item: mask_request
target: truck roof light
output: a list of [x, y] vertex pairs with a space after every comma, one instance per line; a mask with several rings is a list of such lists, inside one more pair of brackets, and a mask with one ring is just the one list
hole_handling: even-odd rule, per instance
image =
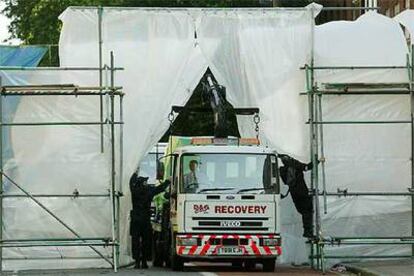
[[229, 140], [226, 138], [214, 138], [213, 141], [215, 145], [227, 145], [229, 144]]
[[213, 144], [213, 139], [211, 138], [192, 138], [191, 144], [196, 145], [206, 145]]
[[197, 138], [192, 138], [191, 143], [193, 145], [213, 145], [211, 144], [218, 145], [260, 145], [260, 143], [259, 139], [255, 138], [239, 138], [241, 139], [233, 138], [213, 138], [199, 137], [195, 137]]
[[239, 140], [239, 144], [242, 145], [260, 145], [260, 143], [259, 139], [255, 138], [240, 138]]

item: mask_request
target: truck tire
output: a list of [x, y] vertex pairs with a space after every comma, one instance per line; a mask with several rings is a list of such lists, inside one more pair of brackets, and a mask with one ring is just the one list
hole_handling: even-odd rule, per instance
[[270, 259], [263, 259], [262, 263], [263, 267], [263, 271], [266, 272], [274, 272], [275, 270], [275, 263], [276, 259], [274, 258]]
[[247, 271], [252, 270], [254, 269], [256, 265], [255, 261], [251, 260], [247, 260], [245, 261], [244, 262], [244, 267]]
[[235, 261], [231, 261], [233, 262], [231, 263], [233, 268], [242, 268], [243, 264], [243, 261], [239, 260]]
[[173, 254], [171, 257], [171, 267], [173, 271], [183, 271], [184, 267], [184, 263], [180, 256]]
[[170, 256], [170, 264], [173, 271], [183, 271], [184, 267], [184, 263], [182, 258], [181, 257], [177, 255], [176, 250], [175, 234], [171, 234], [171, 238]]
[[156, 232], [155, 231], [153, 235], [152, 248], [152, 258], [153, 266], [156, 267], [163, 267], [164, 260], [163, 259], [162, 248], [160, 248], [159, 237], [158, 233]]

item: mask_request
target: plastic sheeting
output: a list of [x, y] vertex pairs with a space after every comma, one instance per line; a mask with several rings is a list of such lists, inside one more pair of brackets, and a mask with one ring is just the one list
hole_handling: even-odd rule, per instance
[[[28, 192], [38, 195], [52, 194], [71, 195], [76, 191], [81, 195], [99, 194], [108, 195], [110, 184], [110, 173], [109, 138], [107, 128], [105, 128], [105, 152], [100, 154], [100, 126], [80, 126], [23, 126], [3, 127], [11, 133], [11, 145], [13, 156], [4, 160], [4, 172]], [[22, 96], [15, 113], [3, 110], [3, 123], [77, 122], [99, 121], [99, 97], [89, 96], [80, 97], [68, 96]], [[111, 202], [108, 196], [92, 198], [74, 197], [59, 198], [38, 197], [39, 201], [83, 237], [111, 237]], [[3, 199], [3, 238], [7, 240], [46, 238], [74, 238], [74, 235], [28, 198], [18, 198], [8, 197]], [[52, 268], [89, 267], [107, 265], [103, 260], [95, 259], [97, 255], [88, 247], [56, 247], [3, 248], [3, 269]], [[82, 86], [96, 86], [98, 78], [96, 72], [63, 72], [43, 71], [0, 71], [4, 85], [38, 85], [75, 83]], [[4, 195], [23, 194], [11, 182], [4, 178]], [[112, 251], [108, 248], [96, 247], [103, 254], [108, 257]], [[14, 97], [3, 97], [3, 106], [7, 107]], [[80, 76], [85, 77], [88, 81], [80, 81]], [[84, 260], [72, 259], [85, 256]], [[53, 259], [45, 261], [45, 257]]]
[[[262, 114], [264, 134], [263, 138], [271, 141], [281, 136], [274, 130], [285, 129], [290, 139], [281, 139], [272, 145], [303, 158], [307, 157], [306, 144], [302, 139], [304, 126], [299, 107], [299, 96], [286, 88], [302, 90], [304, 86], [299, 67], [309, 61], [310, 49], [305, 49], [311, 44], [312, 22], [312, 9], [291, 9], [275, 11], [257, 10], [234, 10], [230, 12], [190, 9], [172, 11], [147, 9], [103, 9], [102, 17], [103, 51], [106, 62], [109, 51], [114, 50], [116, 65], [126, 68], [124, 72], [117, 74], [116, 82], [123, 86], [126, 93], [125, 100], [125, 165], [124, 184], [142, 156], [168, 128], [167, 116], [174, 104], [183, 105], [209, 65], [221, 84], [226, 85], [230, 101], [238, 107], [257, 106], [266, 110]], [[65, 66], [93, 65], [98, 61], [96, 53], [98, 9], [68, 9], [61, 17], [64, 23], [60, 43], [61, 64]], [[289, 98], [293, 105], [278, 105], [284, 112], [277, 121], [272, 121], [271, 104], [284, 97]], [[256, 67], [268, 66], [262, 75], [247, 74], [239, 75], [238, 64], [232, 63], [232, 57], [245, 56], [234, 61], [246, 63], [246, 69], [253, 73]], [[274, 56], [274, 49], [288, 49], [295, 45], [293, 49], [285, 52], [290, 58], [284, 58], [282, 64], [277, 62], [284, 54], [277, 55], [273, 60], [273, 66], [269, 66], [268, 60]], [[263, 55], [256, 62], [255, 47], [264, 47]], [[129, 196], [124, 199], [124, 219], [129, 209]], [[123, 245], [127, 244], [128, 231], [124, 227]], [[122, 252], [129, 256], [128, 247], [124, 245]], [[243, 80], [244, 89], [234, 85]], [[256, 93], [252, 102], [251, 94], [247, 93], [252, 89]], [[226, 39], [225, 34], [235, 33], [230, 39]], [[292, 118], [297, 123], [293, 125], [286, 118]], [[285, 72], [280, 76], [271, 72], [281, 71]], [[275, 32], [274, 36], [268, 38], [267, 34]], [[295, 55], [295, 49], [303, 54]], [[296, 83], [292, 78], [301, 78]], [[276, 37], [284, 37], [279, 40], [275, 41]], [[74, 57], [72, 53], [81, 53]], [[152, 114], [144, 117], [140, 114]], [[260, 37], [256, 36], [261, 29]]]
[[[306, 97], [301, 100], [298, 94], [305, 89], [304, 73], [298, 68], [309, 63], [313, 40], [312, 33], [313, 20], [311, 9], [246, 10], [142, 9], [106, 9], [102, 9], [103, 64], [109, 64], [109, 51], [114, 51], [116, 66], [125, 67], [124, 71], [116, 73], [115, 84], [123, 86], [125, 94], [124, 159], [125, 165], [123, 179], [125, 196], [122, 200], [121, 213], [121, 242], [122, 264], [130, 259], [128, 239], [128, 216], [130, 200], [126, 183], [141, 158], [168, 128], [167, 116], [172, 105], [184, 105], [209, 65], [219, 82], [227, 87], [229, 100], [237, 107], [260, 106], [262, 116], [261, 137], [267, 144], [297, 157], [304, 161], [308, 158], [307, 145], [309, 138], [304, 124], [307, 116]], [[344, 126], [339, 129], [325, 129], [328, 189], [332, 191], [339, 187], [372, 189], [382, 188], [386, 190], [392, 184], [394, 190], [406, 187], [408, 163], [407, 127], [401, 125], [391, 130], [379, 125], [372, 130], [365, 126], [354, 127]], [[381, 16], [369, 13], [355, 22], [336, 22], [323, 25], [315, 29], [315, 64], [320, 65], [406, 65], [403, 57], [407, 52], [404, 38], [396, 22]], [[96, 164], [97, 169], [108, 171], [104, 161], [105, 157], [95, 153], [96, 130], [75, 128], [80, 133], [41, 133], [24, 146], [19, 139], [13, 146], [19, 153], [9, 162], [16, 171], [22, 165], [21, 181], [31, 177], [33, 188], [55, 186], [55, 177], [35, 178], [39, 174], [35, 168], [43, 168], [46, 161], [49, 169], [57, 169], [61, 176], [60, 183], [72, 183], [73, 176], [80, 180], [87, 177], [90, 188], [100, 190], [108, 186], [105, 175], [73, 163], [73, 168], [62, 169], [66, 159], [59, 159], [55, 145], [50, 151], [45, 147], [33, 151], [33, 145], [42, 144], [43, 139], [52, 145], [61, 143], [73, 152], [66, 160]], [[95, 66], [99, 65], [98, 42], [98, 9], [69, 8], [61, 16], [63, 26], [60, 42], [61, 66]], [[392, 203], [379, 208], [384, 199], [375, 197], [363, 202], [360, 198], [329, 200], [329, 214], [324, 217], [324, 235], [342, 229], [354, 233], [362, 233], [366, 221], [384, 218], [384, 214], [396, 212], [402, 215], [400, 222], [401, 230], [405, 229], [406, 202], [396, 198]], [[339, 97], [324, 103], [324, 119], [357, 117], [397, 119], [407, 115], [407, 103], [394, 97], [386, 96], [373, 99], [358, 97], [357, 106], [355, 100]], [[283, 202], [282, 233], [284, 240], [284, 254], [281, 261], [299, 263], [308, 259], [299, 216], [288, 198]], [[34, 114], [67, 119], [94, 113], [93, 104], [88, 101], [71, 110], [69, 103], [61, 111], [54, 102], [39, 101], [32, 107], [24, 106], [13, 120], [30, 117]], [[405, 74], [388, 71], [341, 72], [328, 70], [316, 76], [318, 81], [407, 81]], [[79, 227], [85, 231], [92, 227], [92, 232], [108, 231], [109, 224], [101, 209], [96, 212], [89, 208], [90, 214], [99, 222]], [[96, 82], [97, 76], [79, 74], [67, 79], [63, 78], [58, 81], [66, 84], [68, 80], [78, 83]], [[68, 266], [101, 265], [97, 263], [71, 261]], [[370, 234], [380, 234], [392, 229], [378, 228], [378, 232], [370, 224]], [[243, 134], [249, 132], [248, 121], [240, 120]], [[16, 128], [15, 137], [32, 134]], [[354, 222], [354, 227], [345, 227], [345, 223]], [[364, 138], [371, 139], [370, 143], [363, 143]], [[19, 78], [8, 72], [9, 77]], [[366, 180], [376, 180], [367, 184]]]
[[[312, 33], [313, 27], [312, 22], [315, 11], [304, 9], [302, 10], [286, 10], [282, 12], [266, 11], [256, 11], [247, 13], [222, 11], [218, 11], [211, 15], [202, 17], [198, 31], [199, 43], [212, 71], [219, 83], [226, 87], [229, 101], [236, 107], [260, 107], [260, 137], [263, 145], [270, 146], [279, 152], [288, 153], [302, 160], [309, 159], [308, 128], [305, 124], [306, 113], [302, 111], [304, 99], [298, 93], [305, 90], [305, 78], [303, 72], [299, 68], [310, 61], [311, 57]], [[300, 262], [306, 259], [305, 240], [301, 237], [302, 231], [299, 218], [290, 200], [283, 200], [280, 208], [284, 210], [281, 214], [283, 242], [285, 248], [284, 253], [279, 262]], [[238, 122], [242, 137], [255, 137], [253, 117], [239, 117]]]
[[[11, 66], [32, 67], [36, 67], [40, 62], [46, 53], [47, 51], [47, 47], [39, 46], [6, 46], [0, 45], [0, 66]], [[19, 101], [19, 97], [13, 97], [13, 99], [9, 99], [7, 103], [4, 108], [6, 109], [5, 114], [14, 114], [17, 107]], [[10, 147], [8, 147], [9, 143], [9, 133], [7, 130], [3, 132], [3, 138], [7, 147], [3, 151], [4, 157], [7, 158], [11, 157], [13, 155], [11, 151]]]
[[[299, 94], [291, 91], [303, 91], [305, 82], [304, 75], [299, 68], [310, 61], [312, 39], [313, 15], [308, 9], [301, 10], [287, 10], [282, 12], [264, 11], [259, 10], [247, 13], [223, 11], [218, 11], [211, 15], [202, 17], [200, 26], [197, 30], [200, 46], [212, 71], [219, 83], [225, 86], [228, 92], [228, 99], [235, 107], [259, 107], [261, 119], [260, 123], [262, 143], [276, 149], [280, 152], [287, 152], [302, 160], [306, 160], [309, 156], [306, 136], [306, 132]], [[255, 137], [254, 131], [253, 118], [249, 117], [245, 120], [239, 120], [242, 136], [247, 137]]]
[[[125, 68], [124, 72], [117, 73], [115, 80], [116, 84], [123, 86], [123, 90], [126, 94], [124, 103], [125, 122], [124, 131], [125, 165], [123, 182], [125, 195], [122, 199], [121, 213], [122, 255], [124, 264], [130, 257], [128, 215], [131, 207], [128, 183], [129, 177], [136, 168], [140, 159], [160, 138], [168, 128], [169, 124], [167, 118], [172, 105], [184, 105], [207, 67], [202, 59], [194, 57], [200, 56], [199, 49], [195, 47], [193, 18], [185, 11], [172, 12], [165, 10], [152, 11], [148, 10], [140, 10], [104, 9], [102, 19], [103, 43], [103, 52], [104, 62], [108, 64], [109, 51], [114, 51], [116, 65]], [[64, 24], [60, 41], [60, 53], [62, 65], [67, 66], [92, 65], [98, 63], [97, 40], [97, 9], [69, 9], [60, 17]], [[83, 53], [80, 57], [72, 56], [73, 52]], [[79, 26], [83, 26], [80, 34]]]
[[[328, 193], [346, 189], [350, 192], [406, 192], [411, 185], [411, 124], [344, 124], [336, 125], [330, 124], [323, 126], [326, 163], [326, 180]], [[353, 22], [332, 22], [317, 27], [315, 31], [315, 66], [406, 66], [408, 50], [402, 30], [396, 21], [373, 12], [369, 12]], [[324, 236], [357, 237], [410, 235], [411, 207], [411, 197], [360, 197], [328, 197], [327, 214], [322, 216], [322, 232]], [[372, 95], [334, 96], [323, 96], [322, 107], [323, 121], [411, 121], [410, 95]], [[350, 82], [357, 83], [408, 83], [408, 69], [373, 69], [361, 70], [318, 70], [315, 81], [320, 85], [327, 82], [336, 83]], [[409, 254], [411, 246], [389, 246], [384, 253], [384, 246], [357, 246], [325, 247], [327, 253], [335, 255], [400, 255]], [[323, 202], [321, 198], [320, 204], [323, 212]]]
[[409, 33], [411, 37], [410, 38], [411, 45], [413, 45], [414, 44], [414, 40], [413, 36], [414, 32], [414, 10], [405, 10], [395, 16], [394, 19], [405, 27]]
[[0, 66], [15, 66], [34, 67], [38, 66], [39, 63], [47, 51], [47, 47], [39, 46], [0, 46]]

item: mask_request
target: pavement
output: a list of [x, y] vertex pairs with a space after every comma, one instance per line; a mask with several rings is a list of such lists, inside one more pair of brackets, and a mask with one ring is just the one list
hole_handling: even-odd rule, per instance
[[[166, 268], [159, 268], [151, 267], [145, 270], [128, 268], [120, 270], [116, 273], [108, 269], [91, 269], [69, 270], [53, 270], [31, 271], [24, 271], [4, 273], [1, 275], [20, 275], [43, 276], [51, 275], [62, 276], [125, 276], [140, 275], [149, 276], [153, 275], [162, 276], [182, 275], [191, 276], [217, 276], [224, 275], [228, 276], [247, 275], [276, 275], [278, 276], [323, 275], [323, 274], [308, 267], [298, 267], [277, 265], [274, 273], [263, 273], [260, 265], [257, 265], [255, 269], [247, 271], [242, 268], [234, 268], [225, 263], [190, 263], [185, 266], [184, 272], [174, 272]], [[324, 275], [337, 275], [339, 274], [327, 273]]]
[[258, 275], [297, 276], [303, 275], [348, 275], [371, 276], [414, 276], [414, 260], [387, 260], [385, 261], [375, 261], [350, 263], [342, 264], [347, 268], [347, 272], [342, 273], [336, 272], [328, 272], [324, 274], [319, 271], [316, 271], [307, 266], [276, 265], [276, 272], [267, 273], [262, 272], [261, 266], [257, 265], [255, 269], [247, 271], [243, 268], [235, 268], [227, 263], [186, 263], [184, 272], [174, 272], [167, 268], [159, 268], [151, 267], [148, 269], [141, 269], [125, 268], [120, 270], [116, 273], [109, 269], [86, 269], [64, 270], [37, 270], [10, 272], [4, 272], [0, 275], [11, 276], [24, 276], [28, 275], [35, 276], [47, 276], [51, 275], [58, 276], [128, 276], [136, 275], [149, 276], [171, 276], [175, 275], [198, 276], [217, 276]]
[[414, 276], [414, 260], [413, 259], [409, 260], [395, 260], [375, 261], [352, 263], [346, 264], [346, 267], [348, 267], [348, 270], [352, 271], [357, 274], [360, 274], [364, 276]]

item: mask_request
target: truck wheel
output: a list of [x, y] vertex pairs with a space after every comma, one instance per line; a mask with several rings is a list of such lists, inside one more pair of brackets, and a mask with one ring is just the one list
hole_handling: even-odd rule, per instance
[[248, 260], [244, 261], [244, 266], [246, 270], [253, 270], [255, 267], [256, 263], [252, 260]]
[[156, 267], [162, 267], [163, 265], [163, 260], [162, 249], [160, 248], [159, 239], [159, 235], [156, 233], [155, 232], [153, 236], [152, 247], [152, 258], [153, 266]]
[[173, 234], [171, 234], [171, 239], [172, 237], [170, 251], [169, 257], [170, 255], [170, 264], [173, 271], [183, 271], [184, 265], [183, 259], [179, 256], [178, 256], [176, 252], [176, 248], [175, 235]]
[[183, 271], [184, 267], [184, 263], [182, 259], [178, 255], [174, 254], [171, 257], [171, 267], [173, 271]]
[[262, 261], [263, 267], [263, 271], [266, 272], [274, 272], [275, 270], [275, 263], [276, 259], [272, 258], [274, 259], [265, 259]]
[[243, 262], [238, 260], [239, 261], [234, 261], [231, 263], [233, 268], [241, 268], [243, 266]]

